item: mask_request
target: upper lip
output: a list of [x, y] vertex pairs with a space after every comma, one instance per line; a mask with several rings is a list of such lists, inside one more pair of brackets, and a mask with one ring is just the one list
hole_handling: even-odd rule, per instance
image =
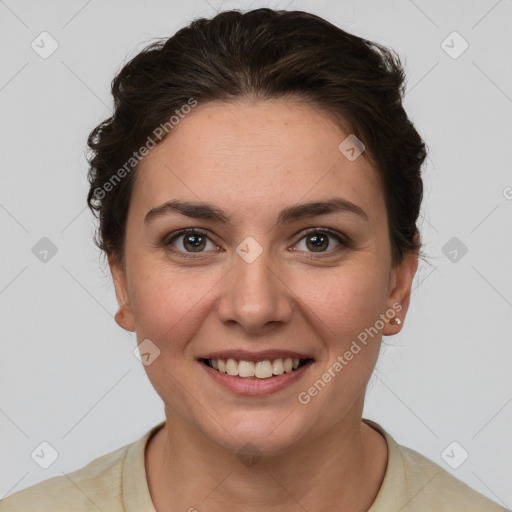
[[231, 359], [249, 361], [257, 361], [272, 360], [280, 358], [314, 359], [311, 356], [306, 354], [288, 350], [278, 350], [274, 349], [257, 352], [240, 349], [238, 350], [228, 350], [212, 352], [199, 357], [199, 359]]

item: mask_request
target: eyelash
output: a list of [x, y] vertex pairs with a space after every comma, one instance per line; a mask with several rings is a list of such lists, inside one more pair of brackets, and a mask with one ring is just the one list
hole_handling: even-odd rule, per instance
[[[337, 248], [323, 252], [315, 253], [311, 251], [311, 259], [316, 259], [323, 258], [322, 254], [327, 253], [329, 256], [340, 251], [344, 248], [349, 249], [352, 247], [352, 242], [348, 237], [328, 228], [308, 228], [303, 234], [296, 243], [296, 245], [305, 238], [312, 233], [325, 234], [336, 239], [340, 244]], [[188, 234], [198, 234], [206, 236], [209, 240], [213, 242], [208, 236], [206, 231], [199, 228], [189, 228], [176, 232], [171, 238], [165, 237], [162, 244], [171, 251], [186, 259], [197, 259], [203, 257], [204, 252], [195, 253], [188, 253], [169, 248], [175, 240], [181, 236]]]

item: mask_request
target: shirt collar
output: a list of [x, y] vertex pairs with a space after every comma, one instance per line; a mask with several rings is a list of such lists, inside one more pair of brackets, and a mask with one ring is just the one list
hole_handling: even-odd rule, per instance
[[[125, 512], [156, 512], [150, 495], [145, 467], [145, 449], [152, 436], [165, 425], [165, 420], [149, 430], [138, 442], [134, 443], [128, 448], [122, 471], [122, 483], [121, 496]], [[407, 474], [405, 468], [405, 463], [398, 443], [376, 422], [363, 418], [362, 421], [382, 435], [386, 440], [388, 452], [386, 470], [384, 478], [378, 493], [368, 512], [389, 512], [389, 510], [400, 510], [407, 504], [407, 499], [404, 504], [404, 497], [409, 496], [409, 489], [407, 483]], [[412, 500], [413, 496], [408, 498]]]
[[388, 451], [385, 475], [378, 493], [368, 512], [388, 512], [391, 510], [402, 510], [408, 502], [414, 498], [409, 496], [409, 489], [405, 464], [399, 444], [376, 422], [363, 418], [362, 421], [382, 435], [386, 441]]
[[149, 490], [145, 466], [145, 450], [148, 443], [152, 436], [165, 425], [165, 420], [149, 430], [138, 442], [134, 443], [128, 448], [123, 466], [121, 479], [122, 483], [121, 494], [123, 509], [126, 512], [157, 512], [153, 504]]

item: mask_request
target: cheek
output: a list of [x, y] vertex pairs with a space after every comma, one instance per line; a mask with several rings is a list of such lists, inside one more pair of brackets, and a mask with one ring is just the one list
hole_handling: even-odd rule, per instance
[[300, 404], [307, 403], [306, 408], [313, 417], [321, 417], [326, 424], [338, 422], [343, 412], [347, 411], [355, 401], [361, 399], [373, 371], [379, 355], [381, 335], [370, 329], [380, 317], [385, 299], [382, 275], [376, 268], [368, 265], [360, 268], [355, 266], [349, 270], [346, 268], [316, 281], [317, 287], [297, 288], [297, 292], [311, 308], [314, 314], [310, 316], [309, 321], [323, 343], [325, 356], [301, 390], [302, 394], [297, 398]]
[[375, 262], [362, 263], [343, 266], [336, 269], [325, 269], [321, 272], [317, 271], [308, 278], [297, 274], [294, 284], [289, 287], [293, 289], [296, 300], [304, 305], [303, 311], [305, 315], [309, 311], [313, 313], [310, 318], [327, 344], [343, 346], [366, 328], [374, 325], [379, 316], [386, 301], [386, 290], [384, 272]]
[[133, 283], [132, 303], [138, 339], [150, 338], [163, 352], [176, 352], [182, 349], [197, 331], [204, 320], [204, 314], [203, 309], [208, 302], [208, 293], [213, 291], [219, 279], [203, 271], [184, 270], [183, 272], [155, 266], [151, 272], [142, 273]]
[[159, 355], [151, 364], [144, 367], [148, 378], [160, 397], [179, 417], [188, 418], [190, 396], [199, 396], [201, 391], [193, 380], [186, 379], [192, 361], [185, 361], [193, 344], [189, 343], [195, 336], [204, 321], [204, 306], [208, 300], [208, 291], [214, 287], [216, 281], [205, 273], [193, 276], [189, 271], [181, 273], [165, 268], [155, 266], [151, 272], [142, 274], [133, 285], [133, 306], [137, 336], [140, 342], [145, 339], [151, 340], [159, 349]]

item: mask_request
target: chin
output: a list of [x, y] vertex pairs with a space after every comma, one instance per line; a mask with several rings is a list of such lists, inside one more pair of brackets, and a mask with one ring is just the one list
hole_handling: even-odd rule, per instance
[[289, 411], [278, 416], [274, 413], [262, 414], [256, 411], [250, 413], [244, 411], [238, 414], [231, 415], [231, 421], [223, 424], [223, 428], [216, 425], [209, 424], [205, 432], [208, 438], [216, 444], [227, 450], [240, 455], [274, 456], [286, 453], [296, 446], [301, 441], [304, 434], [305, 426], [297, 424], [293, 414], [288, 416]]

